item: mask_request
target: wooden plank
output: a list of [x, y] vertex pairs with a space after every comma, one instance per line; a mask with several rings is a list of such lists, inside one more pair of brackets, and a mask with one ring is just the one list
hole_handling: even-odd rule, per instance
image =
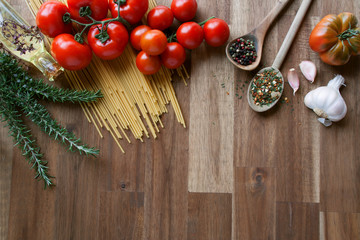
[[[90, 239], [98, 235], [99, 199], [98, 186], [99, 180], [99, 159], [94, 157], [80, 156], [78, 153], [66, 152], [66, 146], [61, 145], [57, 142], [50, 143], [56, 145], [57, 149], [57, 155], [52, 154], [53, 158], [50, 160], [57, 163], [55, 176], [57, 180], [56, 192], [55, 225], [55, 234], [60, 239]], [[53, 106], [49, 107], [54, 118], [59, 119], [61, 113], [63, 121], [60, 123], [68, 129], [90, 146], [99, 147], [99, 139], [97, 131], [89, 124], [83, 114], [79, 105], [74, 105], [69, 103], [58, 106]], [[42, 193], [46, 196], [46, 192]]]
[[[293, 43], [293, 46], [300, 46], [295, 48], [291, 48], [287, 56], [292, 57], [292, 61], [285, 61], [282, 68], [284, 77], [290, 68], [295, 68], [300, 80], [300, 88], [293, 97], [293, 91], [287, 83], [285, 87], [284, 96], [288, 99], [289, 103], [283, 103], [281, 111], [280, 118], [285, 120], [282, 126], [282, 134], [278, 136], [277, 144], [279, 156], [277, 160], [277, 201], [302, 202], [320, 203], [320, 148], [318, 144], [321, 138], [320, 133], [321, 126], [317, 124], [312, 112], [304, 106], [303, 97], [313, 86], [302, 75], [298, 65], [302, 60], [309, 60], [318, 63], [319, 59], [308, 46], [308, 33], [314, 28], [314, 23], [310, 17], [315, 12], [317, 12], [319, 2], [313, 2], [310, 8], [306, 18], [303, 22]], [[285, 30], [289, 28], [299, 6], [302, 1], [297, 1], [290, 6], [287, 14], [278, 21]], [[286, 31], [279, 31], [279, 39], [285, 38]]]
[[[46, 194], [44, 194], [44, 186], [42, 182], [38, 182], [34, 180], [35, 171], [29, 169], [29, 165], [28, 164], [21, 154], [19, 149], [15, 149], [12, 161], [13, 163], [11, 197], [11, 202], [9, 214], [8, 237], [9, 240], [16, 239], [30, 239], [34, 238], [41, 239], [54, 239], [55, 235], [55, 208], [56, 194], [54, 190], [47, 190]], [[53, 145], [49, 144], [50, 148]]]
[[[190, 116], [189, 157], [189, 192], [219, 192], [230, 193], [233, 189], [233, 115], [233, 82], [232, 78], [233, 66], [226, 59], [224, 52], [224, 47], [212, 48], [203, 43], [200, 47], [192, 51], [191, 56], [192, 68], [191, 73], [190, 112]], [[219, 6], [216, 1], [199, 0], [198, 3], [199, 7], [205, 5], [210, 6], [217, 5], [219, 10], [217, 17], [227, 19], [230, 12], [230, 1], [226, 0]], [[201, 19], [207, 19], [210, 15], [205, 15], [200, 11], [196, 18]], [[228, 86], [226, 90], [222, 89], [221, 84]], [[207, 13], [212, 15], [216, 13], [209, 10]]]
[[188, 208], [188, 240], [226, 240], [231, 239], [232, 226], [232, 195], [225, 193], [189, 193]]
[[[128, 144], [126, 139], [119, 140], [126, 151], [127, 152], [122, 153], [115, 142], [116, 141], [105, 141], [103, 140], [99, 142], [101, 151], [99, 158], [99, 172], [101, 181], [99, 183], [99, 191], [117, 191], [122, 190], [133, 192], [135, 191], [140, 192], [144, 191], [145, 164], [151, 151], [150, 144], [136, 144], [136, 140], [132, 138], [132, 143]], [[111, 139], [112, 137], [107, 131], [104, 135], [104, 139]], [[144, 139], [144, 141], [150, 141], [150, 139]]]
[[[264, 43], [263, 54], [259, 67], [252, 72], [236, 71], [235, 76], [236, 84], [235, 91], [240, 97], [234, 98], [235, 104], [235, 119], [234, 136], [238, 136], [234, 140], [234, 156], [236, 167], [276, 167], [276, 161], [280, 156], [278, 155], [276, 138], [282, 133], [278, 122], [279, 106], [270, 112], [261, 114], [255, 112], [248, 106], [246, 93], [247, 93], [249, 82], [262, 67], [271, 65], [281, 44], [278, 34], [279, 31], [285, 31], [277, 25], [280, 17], [275, 22], [273, 27], [270, 27]], [[262, 19], [258, 16], [266, 16], [269, 11], [275, 6], [276, 1], [263, 1], [258, 0], [254, 1], [240, 1], [245, 4], [244, 9], [245, 19], [241, 19], [238, 25], [250, 31], [256, 27]], [[244, 31], [242, 34], [248, 33]]]
[[276, 205], [276, 239], [281, 240], [291, 239], [292, 240], [319, 240], [319, 203], [304, 203], [282, 202], [278, 202]]
[[10, 204], [11, 182], [12, 170], [13, 148], [13, 144], [12, 139], [10, 139], [8, 131], [8, 127], [5, 128], [5, 124], [0, 122], [0, 239], [7, 239], [8, 233], [8, 227]]
[[[165, 127], [156, 140], [148, 143], [152, 150], [147, 152], [149, 154], [145, 168], [145, 177], [144, 224], [144, 235], [146, 240], [166, 240], [170, 239], [179, 240], [186, 240], [187, 226], [187, 211], [188, 201], [187, 197], [188, 193], [188, 179], [189, 139], [188, 130], [183, 128], [178, 122], [172, 109], [169, 109], [169, 113], [162, 118]], [[189, 116], [189, 91], [179, 91], [180, 88], [184, 88], [183, 82], [177, 79], [174, 84], [183, 113], [186, 122], [188, 122]]]
[[[322, 140], [320, 144], [321, 164], [321, 203], [320, 207], [321, 211], [342, 212], [360, 212], [360, 187], [357, 183], [359, 179], [360, 158], [358, 133], [360, 129], [360, 107], [357, 103], [360, 99], [358, 92], [360, 85], [359, 81], [355, 81], [354, 77], [359, 75], [359, 58], [352, 58], [349, 63], [339, 69], [340, 73], [345, 79], [346, 86], [340, 90], [348, 109], [347, 114], [344, 119], [329, 128], [322, 128], [321, 132]], [[343, 3], [334, 1], [333, 4], [326, 2], [323, 3], [325, 9], [338, 13], [337, 9], [347, 9], [359, 16], [360, 12], [359, 4], [354, 1], [347, 1]], [[324, 80], [321, 85], [326, 85], [328, 81], [334, 77], [334, 72], [325, 70], [321, 73]], [[333, 151], [328, 149], [333, 147]]]
[[274, 168], [236, 168], [235, 175], [235, 201], [234, 206], [235, 216], [233, 221], [235, 221], [234, 226], [234, 239], [275, 239], [276, 207], [275, 200], [276, 202], [276, 195], [275, 182], [276, 184], [275, 173], [276, 173]]
[[143, 239], [144, 213], [144, 194], [142, 193], [119, 191], [115, 192], [106, 192], [100, 193], [100, 204], [99, 209], [100, 209], [98, 225], [99, 223], [99, 232], [97, 238], [92, 237], [91, 239], [114, 239], [139, 240]]
[[320, 212], [320, 240], [336, 240], [340, 239], [345, 240], [349, 240], [360, 239], [360, 213], [350, 213], [328, 212]]

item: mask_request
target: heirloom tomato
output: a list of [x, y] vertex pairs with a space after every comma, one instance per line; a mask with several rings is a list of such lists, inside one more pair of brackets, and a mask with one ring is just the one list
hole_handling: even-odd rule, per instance
[[148, 75], [153, 74], [160, 70], [161, 66], [161, 61], [159, 56], [156, 56], [148, 55], [146, 52], [142, 51], [137, 55], [136, 62], [137, 68], [144, 74]]
[[176, 36], [178, 42], [184, 47], [188, 49], [194, 49], [198, 47], [202, 42], [204, 38], [204, 35], [202, 27], [198, 24], [194, 22], [188, 22], [181, 24], [179, 28], [177, 29]]
[[85, 7], [89, 7], [91, 12], [90, 16], [96, 20], [100, 21], [101, 20], [105, 18], [106, 18], [108, 11], [108, 0], [67, 0], [68, 7], [70, 11], [71, 17], [78, 21], [82, 23], [87, 23], [92, 22], [86, 17], [84, 17], [80, 16], [80, 12], [79, 12], [81, 9], [85, 9]]
[[61, 66], [68, 70], [79, 70], [84, 68], [90, 64], [92, 57], [92, 52], [90, 47], [85, 43], [81, 44], [75, 40], [73, 35], [64, 33], [57, 36], [53, 41], [51, 47], [51, 52], [53, 56]]
[[356, 55], [360, 54], [360, 29], [357, 25], [357, 18], [351, 13], [345, 12], [338, 15], [331, 14], [324, 17], [315, 27], [310, 35], [309, 42], [311, 49], [319, 53], [321, 59], [326, 63], [332, 65], [343, 65], [347, 63], [352, 55]]
[[[148, 0], [126, 0], [126, 3], [120, 5], [120, 16], [126, 20], [128, 22], [133, 25], [139, 22], [147, 11], [148, 9]], [[113, 18], [116, 18], [118, 15], [118, 9], [117, 0], [109, 0], [109, 7]]]
[[166, 48], [164, 52], [161, 55], [161, 59], [164, 66], [169, 69], [175, 69], [179, 67], [185, 62], [186, 58], [186, 54], [185, 50], [179, 43], [173, 42], [172, 43], [168, 43]]
[[133, 30], [130, 35], [130, 41], [132, 46], [137, 50], [141, 50], [140, 41], [143, 34], [152, 29], [149, 26], [145, 25], [140, 25]]
[[72, 25], [70, 21], [70, 23], [66, 23], [62, 20], [65, 13], [69, 12], [68, 7], [64, 4], [60, 2], [56, 1], [49, 1], [42, 4], [36, 16], [36, 23], [39, 28], [43, 34], [47, 35], [48, 37], [53, 38], [62, 33], [71, 33], [72, 29]]
[[100, 30], [102, 26], [101, 24], [92, 25], [89, 31], [87, 39], [89, 44], [95, 55], [102, 59], [106, 60], [110, 60], [120, 56], [124, 50], [128, 42], [129, 36], [127, 30], [122, 23], [117, 21], [113, 21], [108, 24], [102, 36], [100, 34]]

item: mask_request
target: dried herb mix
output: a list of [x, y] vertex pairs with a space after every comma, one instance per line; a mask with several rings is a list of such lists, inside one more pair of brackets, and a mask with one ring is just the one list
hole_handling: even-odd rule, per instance
[[277, 100], [281, 96], [282, 88], [282, 81], [283, 81], [282, 77], [278, 75], [278, 72], [273, 69], [268, 69], [270, 70], [265, 70], [265, 71], [256, 75], [251, 85], [251, 95], [253, 99], [255, 104], [259, 106], [268, 105], [269, 105]]

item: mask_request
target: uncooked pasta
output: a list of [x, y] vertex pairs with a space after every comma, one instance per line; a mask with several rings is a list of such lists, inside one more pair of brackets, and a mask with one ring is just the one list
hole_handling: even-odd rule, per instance
[[[131, 141], [127, 134], [130, 130], [135, 139], [142, 141], [144, 137], [151, 137], [156, 138], [158, 133], [163, 126], [160, 117], [162, 114], [167, 113], [167, 105], [171, 103], [179, 123], [186, 127], [184, 119], [172, 84], [172, 71], [163, 67], [159, 72], [153, 75], [144, 75], [137, 69], [135, 61], [136, 57], [136, 53], [129, 44], [119, 58], [109, 61], [105, 61], [98, 58], [94, 55], [91, 63], [86, 69], [79, 71], [66, 71], [65, 76], [68, 81], [70, 86], [75, 89], [84, 89], [96, 91], [100, 89], [105, 97], [94, 103], [81, 104], [84, 113], [88, 121], [94, 125], [101, 138], [103, 138], [102, 129], [108, 130], [123, 153], [124, 151], [119, 140], [124, 139], [130, 143]], [[28, 0], [29, 7], [34, 14], [37, 12], [43, 2], [42, 0]], [[185, 79], [189, 77], [183, 65], [175, 71], [186, 83]], [[155, 0], [149, 0], [149, 9], [153, 8], [156, 4]]]

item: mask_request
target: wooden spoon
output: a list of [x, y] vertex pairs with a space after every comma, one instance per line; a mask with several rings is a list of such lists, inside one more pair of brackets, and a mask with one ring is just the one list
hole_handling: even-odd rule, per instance
[[277, 73], [277, 77], [278, 76], [282, 78], [282, 87], [280, 92], [276, 93], [279, 96], [276, 101], [275, 101], [269, 105], [256, 105], [253, 98], [251, 94], [251, 87], [255, 77], [251, 81], [249, 85], [248, 92], [247, 96], [249, 105], [254, 111], [259, 112], [263, 112], [268, 110], [274, 106], [279, 100], [282, 94], [284, 87], [284, 78], [279, 70], [286, 55], [291, 45], [300, 26], [302, 21], [305, 16], [308, 9], [312, 1], [313, 0], [303, 0], [299, 9], [295, 17], [285, 38], [273, 63], [272, 67], [268, 67], [263, 69], [258, 72], [258, 74], [263, 72], [266, 70], [271, 70]]
[[[270, 12], [257, 27], [250, 32], [240, 37], [234, 39], [227, 44], [226, 49], [226, 54], [228, 59], [237, 67], [243, 70], [251, 71], [255, 69], [259, 65], [261, 58], [264, 39], [267, 32], [272, 23], [278, 15], [287, 4], [291, 0], [280, 0]], [[245, 40], [253, 40], [257, 55], [256, 61], [249, 65], [245, 66], [240, 64], [233, 60], [229, 52], [229, 49], [233, 43], [237, 41], [238, 38], [243, 38]]]

